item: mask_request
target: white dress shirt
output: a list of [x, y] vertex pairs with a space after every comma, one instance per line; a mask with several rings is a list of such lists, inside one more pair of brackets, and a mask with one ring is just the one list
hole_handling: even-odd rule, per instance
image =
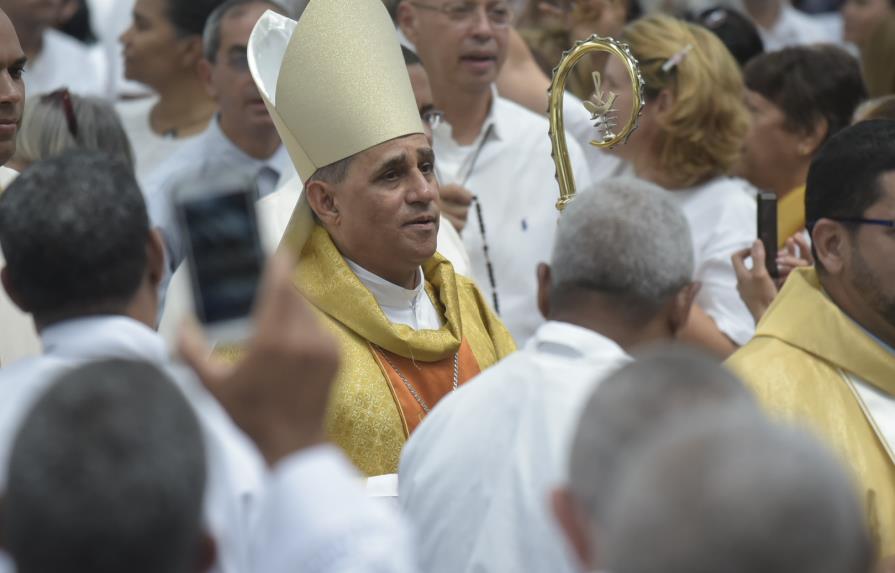
[[150, 112], [158, 100], [158, 96], [153, 96], [136, 99], [119, 101], [115, 106], [122, 122], [123, 127], [131, 143], [134, 155], [137, 180], [144, 188], [148, 178], [156, 168], [168, 158], [178, 153], [185, 144], [199, 136], [178, 138], [156, 134], [152, 129], [150, 123]]
[[[16, 361], [25, 358], [39, 355], [41, 351], [41, 344], [31, 315], [22, 312], [9, 298], [4, 288], [0, 287], [0, 368], [7, 366]], [[19, 173], [3, 165], [0, 169], [0, 193], [12, 183]], [[0, 270], [5, 266], [5, 262], [2, 251], [0, 249]]]
[[750, 247], [757, 238], [757, 209], [754, 189], [742, 179], [721, 177], [690, 189], [670, 191], [669, 195], [681, 208], [689, 223], [694, 247], [694, 280], [702, 283], [695, 302], [712, 318], [720, 330], [738, 345], [744, 345], [754, 335], [755, 325], [754, 319], [738, 293], [736, 276], [731, 260], [732, 253]]
[[421, 267], [418, 271], [418, 277], [417, 286], [413, 289], [406, 289], [378, 276], [345, 257], [345, 262], [376, 300], [386, 317], [394, 324], [402, 324], [417, 330], [439, 330], [443, 324], [439, 313], [430, 299], [424, 287], [425, 280]]
[[837, 43], [842, 40], [831, 32], [828, 25], [812, 16], [804, 13], [792, 7], [788, 2], [784, 0], [780, 15], [771, 29], [765, 29], [761, 27], [757, 27], [763, 42], [765, 51], [770, 52], [779, 50], [786, 47], [822, 43]]
[[46, 94], [66, 86], [72, 93], [87, 96], [106, 96], [104, 80], [96, 72], [96, 66], [88, 47], [72, 37], [53, 29], [44, 31], [42, 51], [35, 58], [27, 63], [25, 80], [28, 95], [33, 96]]
[[[205, 499], [205, 520], [210, 532], [217, 539], [218, 563], [215, 571], [234, 573], [251, 571], [249, 565], [251, 557], [250, 528], [257, 519], [265, 473], [263, 461], [251, 443], [235, 426], [220, 406], [205, 390], [190, 372], [173, 364], [160, 337], [145, 325], [123, 316], [101, 316], [66, 321], [46, 328], [42, 333], [45, 355], [22, 361], [0, 371], [0, 469], [0, 491], [5, 488], [6, 469], [17, 430], [30, 408], [55, 379], [68, 370], [90, 361], [116, 358], [146, 361], [159, 367], [168, 373], [194, 407], [203, 429], [209, 468]], [[8, 573], [10, 569], [3, 570], [0, 563], [0, 572]]]
[[254, 572], [261, 573], [410, 573], [415, 572], [411, 538], [397, 512], [383, 501], [366, 497], [360, 476], [341, 451], [333, 446], [319, 446], [293, 455], [276, 465], [267, 483], [267, 499], [262, 508]]
[[[518, 344], [522, 345], [543, 321], [536, 304], [536, 264], [550, 260], [558, 216], [555, 204], [559, 196], [546, 119], [494, 93], [493, 103], [476, 143], [460, 147], [453, 138], [451, 125], [444, 123], [433, 131], [433, 143], [440, 182], [460, 184], [476, 195], [481, 207], [488, 249], [494, 273], [500, 317]], [[472, 275], [486, 300], [493, 306], [494, 294], [487, 269], [479, 217], [473, 204], [462, 237], [472, 264]], [[581, 146], [570, 136], [568, 148], [578, 189], [583, 190], [590, 185], [590, 176]], [[473, 166], [473, 158], [481, 145], [481, 150]]]
[[573, 573], [578, 569], [549, 510], [549, 492], [566, 481], [570, 445], [581, 411], [599, 381], [630, 359], [617, 344], [596, 332], [567, 323], [550, 321], [542, 324], [523, 349], [503, 360], [441, 400], [410, 437], [402, 454], [399, 472], [399, 501], [416, 535], [420, 569], [429, 573], [533, 573], [552, 572]]
[[165, 239], [168, 258], [168, 269], [172, 273], [185, 257], [185, 249], [179, 226], [173, 212], [173, 189], [185, 176], [209, 174], [222, 169], [255, 174], [260, 198], [273, 192], [282, 173], [288, 170], [290, 159], [284, 146], [280, 145], [270, 157], [263, 159], [251, 157], [235, 144], [221, 129], [219, 119], [215, 118], [204, 132], [186, 143], [173, 155], [156, 168], [145, 181], [143, 190], [147, 200], [147, 206], [152, 224], [160, 229]]

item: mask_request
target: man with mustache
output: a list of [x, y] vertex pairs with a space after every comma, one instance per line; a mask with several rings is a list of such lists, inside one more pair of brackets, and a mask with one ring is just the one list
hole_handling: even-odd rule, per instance
[[289, 158], [248, 70], [246, 48], [252, 28], [266, 10], [284, 13], [283, 9], [271, 0], [228, 0], [212, 12], [207, 22], [203, 39], [204, 58], [200, 65], [200, 74], [204, 78], [209, 93], [219, 105], [219, 112], [205, 132], [184, 145], [182, 149], [161, 165], [148, 179], [144, 188], [152, 221], [161, 231], [166, 243], [168, 271], [172, 273], [185, 257], [184, 243], [172, 209], [172, 190], [186, 177], [207, 175], [223, 168], [255, 173], [259, 196], [273, 192], [281, 176], [289, 170]]
[[258, 23], [249, 42], [249, 66], [305, 187], [282, 242], [299, 256], [294, 273], [295, 285], [318, 310], [340, 340], [343, 364], [330, 397], [326, 427], [329, 438], [342, 447], [360, 470], [368, 475], [396, 473], [402, 444], [440, 398], [514, 350], [512, 339], [469, 280], [455, 274], [450, 263], [435, 252], [440, 217], [434, 155], [425, 135], [398, 41], [388, 14], [380, 0], [311, 0], [298, 23], [268, 11]]

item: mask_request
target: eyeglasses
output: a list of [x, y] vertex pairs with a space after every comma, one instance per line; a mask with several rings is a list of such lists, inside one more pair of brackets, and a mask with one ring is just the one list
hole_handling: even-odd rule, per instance
[[60, 102], [64, 113], [69, 133], [73, 138], [77, 138], [78, 132], [78, 125], [70, 92], [67, 88], [62, 88], [41, 97], [41, 103], [49, 103]]
[[848, 217], [830, 217], [831, 220], [843, 223], [856, 224], [862, 224], [880, 226], [891, 228], [895, 228], [895, 220], [875, 219]]
[[421, 112], [421, 118], [424, 123], [429, 126], [429, 128], [433, 130], [438, 128], [441, 124], [444, 118], [444, 112], [434, 109], [429, 109]]
[[[409, 2], [413, 6], [422, 9], [436, 11], [446, 15], [452, 21], [463, 24], [470, 24], [477, 16], [480, 4], [472, 2], [460, 2], [450, 3], [443, 6], [435, 6], [419, 2]], [[501, 28], [509, 26], [512, 20], [513, 13], [509, 5], [505, 2], [499, 2], [483, 8], [488, 20], [494, 27]]]

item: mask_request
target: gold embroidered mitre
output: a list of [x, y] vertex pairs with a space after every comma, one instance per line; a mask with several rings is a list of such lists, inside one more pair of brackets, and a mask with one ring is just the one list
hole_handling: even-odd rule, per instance
[[[266, 12], [254, 27], [248, 45], [249, 67], [254, 80], [302, 181], [306, 181], [316, 170], [398, 137], [424, 132], [394, 26], [381, 0], [310, 0], [298, 22], [271, 11]], [[292, 217], [286, 234], [298, 250], [304, 245], [313, 225], [309, 206], [302, 195]]]

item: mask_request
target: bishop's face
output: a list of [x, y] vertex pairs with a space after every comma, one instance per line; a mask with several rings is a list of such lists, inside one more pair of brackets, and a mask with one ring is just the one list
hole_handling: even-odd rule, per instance
[[437, 203], [438, 189], [434, 174], [434, 154], [424, 134], [415, 134], [388, 141], [356, 155], [351, 162], [344, 180], [333, 186], [333, 205], [338, 214], [325, 225], [342, 254], [367, 269], [393, 282], [400, 282], [392, 279], [413, 271], [435, 254], [440, 211]]

